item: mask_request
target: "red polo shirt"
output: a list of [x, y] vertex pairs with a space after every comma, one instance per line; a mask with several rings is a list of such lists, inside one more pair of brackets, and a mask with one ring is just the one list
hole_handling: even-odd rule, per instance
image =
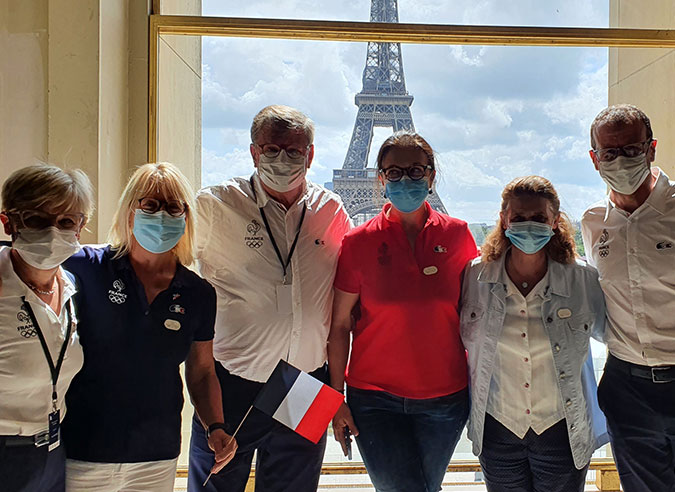
[[418, 399], [433, 398], [454, 393], [467, 387], [466, 357], [459, 333], [458, 303], [462, 273], [466, 263], [477, 256], [476, 244], [465, 222], [436, 212], [425, 202], [429, 217], [417, 238], [414, 254], [399, 222], [388, 219], [385, 214], [391, 204], [385, 205], [383, 211], [374, 218], [348, 233], [343, 240], [334, 286], [342, 291], [360, 294], [360, 317], [356, 322], [347, 374], [347, 384], [355, 388], [384, 391], [398, 396]]

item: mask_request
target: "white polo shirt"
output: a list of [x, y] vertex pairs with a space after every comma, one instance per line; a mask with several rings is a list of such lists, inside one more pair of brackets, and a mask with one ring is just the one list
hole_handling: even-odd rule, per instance
[[584, 246], [590, 263], [598, 269], [601, 284], [606, 299], [608, 315], [608, 329], [605, 335], [609, 350], [615, 357], [632, 363], [651, 366], [666, 365], [675, 365], [675, 184], [659, 168], [651, 168], [657, 181], [648, 199], [636, 210], [630, 214], [616, 207], [608, 197], [603, 201], [590, 207], [582, 217], [582, 233]]
[[[311, 372], [324, 364], [327, 357], [326, 347], [332, 308], [332, 289], [338, 254], [343, 236], [353, 226], [339, 196], [309, 181], [300, 200], [286, 211], [282, 205], [269, 198], [254, 173], [255, 194], [249, 178], [234, 178], [221, 185], [205, 188], [197, 194], [198, 219], [197, 254], [201, 274], [215, 287], [218, 299], [214, 344], [214, 357], [231, 373], [249, 380], [265, 382], [281, 358], [304, 371]], [[286, 278], [291, 287], [280, 287], [283, 282], [283, 271], [258, 208], [263, 208], [282, 258], [286, 260], [296, 235], [304, 206], [306, 212]]]
[[539, 435], [556, 423], [563, 419], [564, 415], [550, 340], [542, 321], [542, 306], [545, 291], [549, 284], [549, 273], [524, 297], [508, 276], [502, 269], [502, 281], [507, 287], [504, 323], [495, 358], [486, 411], [522, 440], [530, 428]]
[[38, 336], [28, 315], [23, 307], [22, 296], [29, 302], [44, 336], [54, 362], [56, 363], [67, 331], [66, 303], [71, 303], [72, 323], [71, 333], [57, 384], [58, 404], [62, 421], [65, 414], [65, 395], [75, 374], [82, 368], [83, 355], [76, 329], [75, 311], [71, 302], [75, 287], [61, 268], [60, 273], [63, 284], [62, 304], [59, 316], [21, 281], [13, 269], [10, 257], [11, 248], [4, 246], [0, 248], [0, 276], [2, 283], [0, 290], [0, 435], [17, 435], [32, 436], [48, 429], [48, 416], [52, 409], [52, 381], [49, 366]]

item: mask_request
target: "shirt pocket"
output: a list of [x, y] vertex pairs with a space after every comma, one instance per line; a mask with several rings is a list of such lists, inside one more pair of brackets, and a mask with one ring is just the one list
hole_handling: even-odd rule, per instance
[[462, 339], [465, 343], [475, 340], [477, 333], [482, 325], [482, 321], [486, 314], [486, 310], [483, 306], [476, 304], [467, 304], [462, 307], [460, 318], [460, 331]]
[[564, 324], [568, 330], [568, 336], [571, 340], [571, 348], [578, 350], [579, 354], [582, 355], [582, 363], [585, 359], [585, 355], [588, 351], [589, 347], [589, 342], [594, 322], [596, 317], [595, 313], [581, 313], [573, 316], [566, 320]]

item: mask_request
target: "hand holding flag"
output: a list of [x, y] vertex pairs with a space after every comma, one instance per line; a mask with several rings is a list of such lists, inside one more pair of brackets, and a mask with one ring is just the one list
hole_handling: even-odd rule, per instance
[[316, 444], [325, 432], [328, 425], [344, 400], [343, 395], [306, 373], [292, 366], [281, 359], [254, 402], [253, 406], [301, 435]]

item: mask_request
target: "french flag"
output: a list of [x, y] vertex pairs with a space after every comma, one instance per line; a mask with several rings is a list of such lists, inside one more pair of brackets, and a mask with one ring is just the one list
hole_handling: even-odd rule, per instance
[[323, 435], [329, 423], [344, 400], [343, 395], [306, 373], [292, 366], [281, 359], [254, 401], [253, 406], [301, 435], [316, 444]]

